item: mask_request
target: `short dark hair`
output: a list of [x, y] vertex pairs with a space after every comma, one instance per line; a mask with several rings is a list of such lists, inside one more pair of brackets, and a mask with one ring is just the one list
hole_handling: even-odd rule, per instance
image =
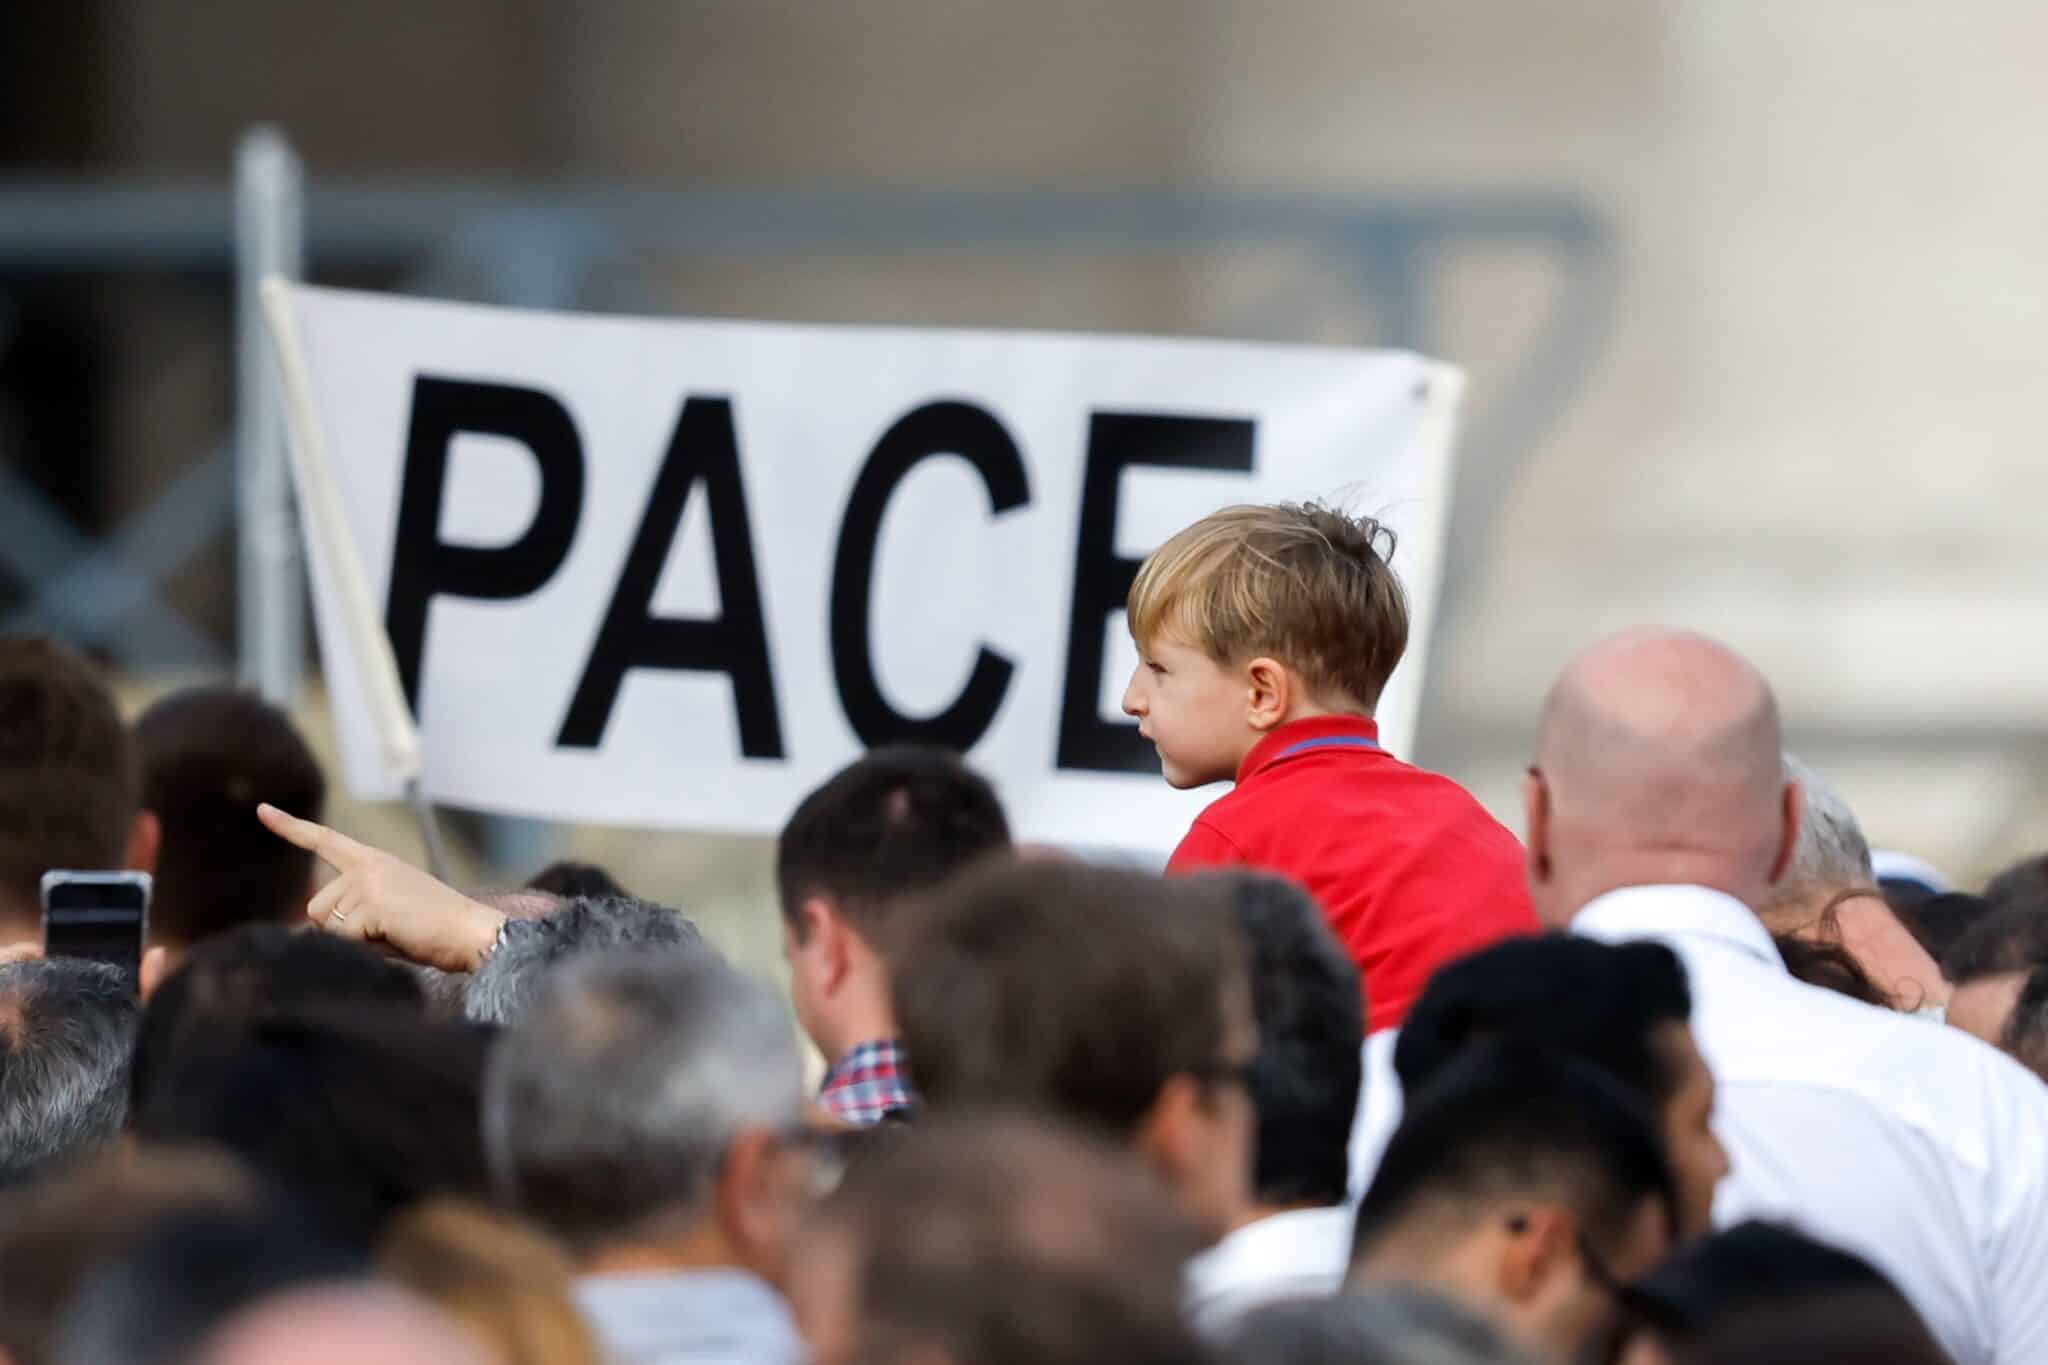
[[1892, 1294], [1850, 1293], [1824, 1296], [1807, 1302], [1764, 1306], [1722, 1324], [1676, 1350], [1675, 1365], [1954, 1365], [1954, 1358], [1942, 1349], [1908, 1303]]
[[2048, 965], [2036, 967], [2029, 972], [2005, 1028], [2001, 1043], [2003, 1049], [2042, 1078], [2048, 1081]]
[[199, 1208], [174, 1211], [143, 1233], [134, 1244], [87, 1276], [57, 1327], [54, 1355], [59, 1362], [92, 1362], [96, 1365], [150, 1365], [167, 1360], [186, 1360], [235, 1314], [272, 1295], [315, 1284], [349, 1280], [368, 1271], [362, 1254], [329, 1239], [285, 1207], [259, 1210]]
[[630, 893], [603, 867], [595, 864], [559, 859], [543, 868], [524, 883], [524, 889], [548, 893], [569, 899], [630, 898]]
[[313, 855], [271, 835], [255, 818], [256, 804], [266, 802], [315, 821], [322, 819], [326, 790], [325, 776], [288, 715], [251, 691], [211, 685], [174, 692], [144, 711], [134, 727], [142, 764], [142, 805], [156, 815], [162, 832], [150, 912], [151, 934], [187, 944], [246, 922], [287, 922], [301, 916], [309, 889]]
[[1181, 1268], [1203, 1240], [1138, 1167], [1135, 1156], [1088, 1133], [1017, 1113], [965, 1112], [865, 1135], [837, 1189], [818, 1207], [799, 1244], [829, 1255], [844, 1246], [852, 1255], [863, 1359], [906, 1359], [913, 1351], [996, 1365], [1032, 1365], [1046, 1361], [1113, 1361], [1160, 1365], [1203, 1358], [1181, 1312]]
[[1810, 1300], [1845, 1293], [1885, 1295], [1904, 1305], [1905, 1299], [1883, 1273], [1861, 1256], [1779, 1224], [1752, 1220], [1716, 1232], [1681, 1248], [1632, 1287], [1628, 1296], [1631, 1315], [1670, 1340], [1686, 1339], [1772, 1302]]
[[1227, 890], [1213, 878], [1175, 879], [1080, 863], [1000, 863], [971, 872], [926, 898], [905, 904], [885, 944], [901, 1039], [914, 1064], [918, 1092], [928, 1105], [1023, 1106], [1128, 1133], [1148, 1111], [1171, 1076], [1215, 1067], [1226, 1044], [1225, 990], [1244, 981], [1244, 953]]
[[464, 1014], [473, 1021], [499, 1025], [515, 1024], [542, 994], [551, 976], [571, 960], [624, 950], [647, 952], [697, 948], [705, 944], [701, 931], [682, 911], [638, 898], [610, 897], [575, 900], [542, 916], [507, 919], [500, 942], [468, 981], [464, 999]]
[[136, 1040], [129, 1095], [132, 1107], [140, 1111], [164, 1076], [191, 1051], [226, 1047], [259, 1022], [321, 1010], [422, 1013], [425, 995], [415, 974], [355, 942], [318, 932], [296, 933], [276, 924], [250, 924], [198, 942], [175, 973], [160, 984], [143, 1012]]
[[1356, 1118], [1362, 1070], [1363, 1004], [1358, 969], [1327, 927], [1317, 903], [1295, 883], [1269, 874], [1221, 873], [1231, 889], [1239, 927], [1249, 948], [1252, 1003], [1259, 1033], [1259, 1051], [1249, 1074], [1249, 1089], [1258, 1120], [1253, 1190], [1260, 1201], [1271, 1205], [1343, 1203], [1347, 1190], [1350, 1134]]
[[1995, 908], [2020, 900], [2048, 900], [2048, 851], [2032, 854], [2015, 862], [1991, 878], [1986, 884], [1982, 898]]
[[1549, 934], [1509, 939], [1445, 965], [1433, 976], [1405, 1019], [1395, 1050], [1395, 1067], [1407, 1092], [1417, 1091], [1474, 1042], [1499, 1036], [1547, 1046], [1600, 1068], [1659, 1110], [1668, 1103], [1683, 1080], [1655, 1039], [1659, 1025], [1688, 1023], [1693, 1006], [1684, 966], [1668, 946], [1646, 941], [1609, 944], [1573, 935]]
[[0, 1185], [20, 1181], [59, 1161], [85, 1154], [119, 1134], [127, 1109], [127, 1076], [138, 1010], [133, 977], [109, 965], [74, 959], [31, 959], [0, 966]]
[[884, 907], [897, 899], [936, 888], [960, 870], [1011, 847], [1011, 833], [1001, 804], [991, 784], [948, 750], [916, 746], [878, 748], [848, 766], [804, 798], [783, 829], [777, 846], [777, 878], [785, 918], [799, 925], [802, 903], [811, 896], [826, 896], [864, 932], [874, 933]]
[[1641, 1100], [1595, 1067], [1550, 1049], [1498, 1038], [1477, 1044], [1443, 1067], [1412, 1100], [1359, 1207], [1354, 1244], [1354, 1259], [1366, 1256], [1417, 1214], [1473, 1221], [1490, 1216], [1497, 1201], [1537, 1193], [1571, 1207], [1588, 1239], [1602, 1248], [1620, 1243], [1645, 1199], [1656, 1199], [1675, 1228], [1678, 1203], [1675, 1182], [1658, 1129]]
[[1983, 897], [1963, 892], [1948, 892], [1928, 896], [1910, 903], [1888, 895], [1888, 902], [1900, 920], [1926, 951], [1937, 963], [1941, 962], [1969, 929], [1992, 911], [1992, 904]]
[[90, 664], [69, 648], [44, 638], [0, 639], [0, 908], [25, 916], [39, 907], [41, 875], [51, 869], [116, 870], [123, 866], [138, 807], [140, 779], [134, 741], [107, 686]]
[[441, 1194], [487, 1199], [489, 1185], [481, 1138], [479, 1098], [490, 1033], [470, 1025], [358, 1010], [346, 1014], [329, 1011], [263, 1021], [224, 1047], [200, 1049], [176, 1058], [135, 1115], [134, 1131], [146, 1141], [218, 1144], [298, 1198], [324, 1231], [354, 1247], [371, 1245], [392, 1216], [425, 1198]]
[[2005, 974], [2048, 962], [2048, 900], [2020, 897], [1997, 906], [1966, 929], [1939, 959], [1944, 977], [1958, 984], [1988, 976]]

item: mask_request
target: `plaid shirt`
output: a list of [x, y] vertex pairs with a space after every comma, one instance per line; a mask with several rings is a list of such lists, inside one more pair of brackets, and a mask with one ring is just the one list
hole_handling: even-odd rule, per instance
[[880, 1122], [886, 1115], [914, 1107], [918, 1099], [910, 1086], [906, 1056], [895, 1039], [884, 1039], [856, 1045], [827, 1071], [819, 1098], [820, 1104], [833, 1115], [855, 1126], [869, 1126]]

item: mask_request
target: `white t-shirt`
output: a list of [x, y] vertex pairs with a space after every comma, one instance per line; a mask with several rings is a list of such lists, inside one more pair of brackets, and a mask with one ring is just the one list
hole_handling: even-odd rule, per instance
[[1186, 1310], [1189, 1320], [1201, 1335], [1213, 1341], [1227, 1335], [1244, 1315], [1266, 1304], [1296, 1299], [1329, 1297], [1341, 1289], [1350, 1258], [1353, 1217], [1350, 1207], [1337, 1206], [1276, 1213], [1240, 1228], [1186, 1264]]

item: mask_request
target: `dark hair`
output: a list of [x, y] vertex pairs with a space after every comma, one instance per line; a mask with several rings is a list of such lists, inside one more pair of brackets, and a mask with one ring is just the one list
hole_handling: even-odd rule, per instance
[[705, 940], [695, 923], [682, 911], [637, 897], [579, 899], [538, 917], [508, 919], [498, 945], [469, 979], [464, 998], [464, 1014], [473, 1021], [508, 1026], [515, 1023], [536, 1001], [554, 974], [569, 961], [617, 951], [649, 952], [701, 948]]
[[1992, 910], [1992, 904], [1980, 896], [1961, 892], [1948, 892], [1929, 896], [1911, 903], [1887, 896], [1895, 914], [1937, 963], [1941, 962], [1968, 930]]
[[327, 1239], [286, 1210], [234, 1211], [201, 1208], [172, 1213], [142, 1235], [136, 1244], [88, 1276], [57, 1327], [53, 1365], [149, 1365], [185, 1359], [237, 1312], [275, 1294], [314, 1284], [348, 1279], [365, 1273], [362, 1257]]
[[149, 708], [135, 723], [142, 768], [142, 805], [156, 815], [162, 830], [150, 915], [151, 936], [183, 944], [249, 922], [288, 922], [302, 917], [312, 870], [312, 855], [270, 834], [255, 818], [256, 804], [264, 801], [316, 821], [322, 818], [327, 786], [322, 771], [288, 715], [252, 692], [226, 687], [200, 687], [174, 693]]
[[1259, 1032], [1259, 1051], [1249, 1074], [1249, 1089], [1258, 1119], [1254, 1187], [1257, 1199], [1269, 1205], [1342, 1203], [1347, 1191], [1350, 1134], [1356, 1118], [1362, 1068], [1363, 1006], [1358, 969], [1326, 926], [1317, 903], [1296, 884], [1273, 875], [1223, 874], [1232, 892], [1238, 924], [1250, 950], [1252, 1004]]
[[2012, 864], [1990, 879], [1983, 892], [1983, 900], [1994, 908], [2022, 900], [2048, 900], [2048, 853], [2035, 853]]
[[81, 656], [49, 639], [0, 639], [0, 909], [21, 917], [34, 914], [40, 902], [40, 877], [50, 869], [115, 870], [123, 866], [138, 807], [139, 773], [134, 742], [105, 683]]
[[933, 889], [972, 863], [1011, 847], [1011, 837], [1004, 811], [991, 785], [948, 750], [913, 746], [879, 748], [845, 768], [805, 798], [782, 830], [777, 849], [777, 877], [785, 918], [799, 927], [802, 903], [811, 896], [826, 896], [864, 932], [874, 933], [884, 906], [896, 899]]
[[564, 860], [559, 860], [548, 865], [526, 881], [524, 889], [549, 893], [569, 899], [628, 899], [630, 895], [608, 870], [595, 864]]
[[930, 1353], [993, 1365], [1092, 1361], [1163, 1365], [1205, 1359], [1181, 1312], [1181, 1268], [1203, 1241], [1126, 1151], [1043, 1119], [1012, 1114], [967, 1113], [932, 1117], [908, 1128], [871, 1134], [853, 1155], [839, 1187], [820, 1205], [798, 1246], [850, 1250], [860, 1319], [859, 1359], [889, 1360]]
[[1863, 1003], [1884, 1008], [1894, 1008], [1894, 1003], [1868, 974], [1854, 956], [1840, 944], [1803, 938], [1788, 934], [1774, 937], [1774, 943], [1790, 975], [1803, 983], [1832, 991]]
[[1768, 1306], [1732, 1319], [1676, 1351], [1675, 1365], [1955, 1365], [1954, 1358], [1940, 1347], [1912, 1309], [1897, 1296], [1865, 1294], [1833, 1295], [1810, 1302]]
[[1342, 1294], [1329, 1298], [1277, 1302], [1249, 1313], [1230, 1336], [1229, 1358], [1244, 1365], [1350, 1365], [1366, 1361], [1376, 1365], [1521, 1365], [1527, 1358], [1510, 1346], [1488, 1321], [1464, 1305], [1422, 1288], [1403, 1285]]
[[2038, 966], [2029, 972], [2004, 1030], [2000, 1047], [2044, 1079], [2048, 1081], [2048, 966]]
[[1984, 976], [2001, 975], [2048, 962], [2048, 900], [2022, 897], [1997, 906], [1966, 929], [1939, 959], [1945, 977], [1958, 985]]
[[1648, 941], [1608, 944], [1577, 936], [1550, 934], [1509, 939], [1450, 963], [1435, 973], [1405, 1019], [1393, 1057], [1405, 1091], [1418, 1091], [1474, 1042], [1498, 1036], [1546, 1046], [1600, 1068], [1660, 1111], [1669, 1102], [1684, 1079], [1657, 1040], [1660, 1025], [1688, 1023], [1693, 1005], [1684, 967], [1669, 947]]
[[128, 1069], [138, 1010], [133, 977], [107, 964], [55, 957], [0, 964], [0, 1185], [24, 1180], [53, 1163], [88, 1152], [119, 1134], [126, 1111]]
[[475, 1027], [386, 1014], [322, 1014], [261, 1022], [223, 1049], [203, 1049], [175, 1058], [135, 1117], [135, 1132], [146, 1141], [215, 1143], [298, 1196], [326, 1229], [353, 1245], [368, 1245], [391, 1216], [421, 1199], [443, 1193], [483, 1199], [490, 1189], [480, 1133], [479, 1098], [489, 1032]]
[[1067, 863], [1004, 863], [976, 870], [927, 898], [904, 905], [885, 947], [901, 1039], [913, 1063], [919, 1093], [929, 1105], [1012, 1105], [1039, 1108], [1126, 1134], [1145, 1114], [1171, 1076], [1216, 1067], [1226, 1043], [1225, 989], [1244, 980], [1244, 954], [1227, 891], [1216, 879], [1166, 879], [1130, 871]]
[[193, 1051], [226, 1048], [258, 1022], [326, 1009], [419, 1014], [424, 1008], [423, 991], [414, 973], [356, 943], [319, 932], [296, 933], [276, 924], [251, 924], [199, 942], [180, 967], [157, 988], [141, 1017], [128, 1093], [134, 1109], [144, 1108], [163, 1075]]
[[145, 1146], [129, 1151], [109, 1151], [48, 1178], [39, 1179], [0, 1196], [0, 1347], [18, 1365], [39, 1365], [49, 1358], [58, 1320], [91, 1271], [122, 1255], [167, 1213], [196, 1208], [258, 1209], [271, 1195], [227, 1155], [211, 1150], [171, 1151]]
[[1585, 1235], [1598, 1247], [1620, 1242], [1645, 1199], [1657, 1199], [1675, 1229], [1679, 1198], [1660, 1134], [1644, 1104], [1603, 1072], [1554, 1050], [1503, 1039], [1478, 1043], [1442, 1068], [1412, 1100], [1359, 1207], [1354, 1244], [1354, 1258], [1366, 1256], [1417, 1213], [1453, 1218], [1490, 1216], [1497, 1201], [1538, 1193], [1572, 1209]]
[[1749, 1220], [1686, 1245], [1632, 1287], [1629, 1295], [1631, 1314], [1668, 1339], [1690, 1338], [1718, 1324], [1741, 1319], [1770, 1301], [1814, 1299], [1841, 1292], [1885, 1295], [1903, 1306], [1906, 1302], [1887, 1278], [1864, 1258], [1779, 1224]]

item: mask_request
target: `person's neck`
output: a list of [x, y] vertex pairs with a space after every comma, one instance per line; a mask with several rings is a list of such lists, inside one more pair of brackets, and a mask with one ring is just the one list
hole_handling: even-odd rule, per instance
[[1674, 848], [1619, 850], [1584, 859], [1560, 879], [1560, 900], [1573, 915], [1594, 901], [1613, 892], [1638, 887], [1669, 885], [1693, 886], [1721, 892], [1754, 909], [1763, 899], [1764, 889], [1733, 858], [1715, 851]]
[[894, 1040], [897, 1036], [897, 1027], [892, 1008], [884, 1001], [866, 1000], [849, 1002], [843, 1014], [833, 1020], [830, 1026], [832, 1032], [829, 1061], [835, 1065], [857, 1047], [869, 1043]]
[[581, 1256], [578, 1266], [579, 1274], [592, 1275], [699, 1271], [716, 1269], [747, 1270], [714, 1219], [704, 1217], [670, 1234], [654, 1233], [638, 1239], [604, 1244]]

